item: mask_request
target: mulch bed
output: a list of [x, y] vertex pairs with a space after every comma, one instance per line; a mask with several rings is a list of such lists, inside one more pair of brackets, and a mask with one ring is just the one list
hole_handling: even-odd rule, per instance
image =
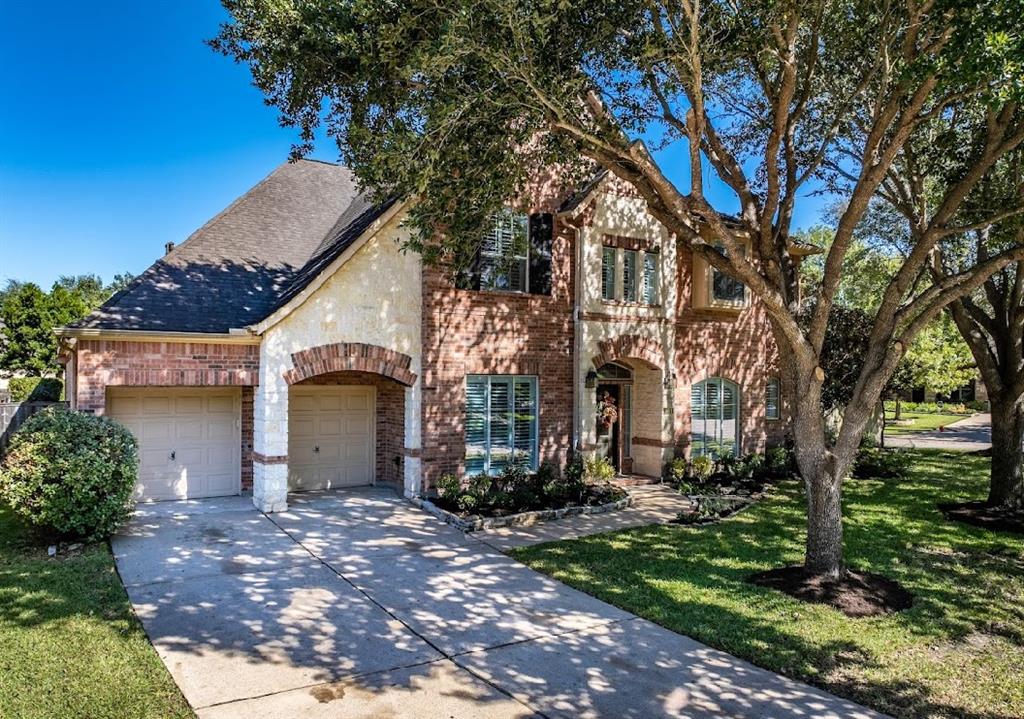
[[1020, 534], [1024, 534], [1024, 510], [1011, 511], [993, 508], [983, 501], [974, 501], [959, 503], [940, 503], [938, 507], [948, 519], [961, 522], [991, 530]]
[[788, 566], [757, 573], [748, 578], [749, 583], [778, 590], [805, 602], [826, 604], [839, 610], [849, 617], [863, 617], [887, 614], [909, 608], [913, 601], [913, 596], [898, 583], [880, 575], [850, 571], [839, 577], [829, 577], [810, 573], [802, 566]]

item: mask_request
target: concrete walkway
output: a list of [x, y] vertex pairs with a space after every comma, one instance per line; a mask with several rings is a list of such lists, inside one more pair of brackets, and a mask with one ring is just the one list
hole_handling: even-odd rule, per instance
[[112, 541], [120, 575], [149, 637], [183, 693], [202, 719], [257, 718], [399, 717], [612, 717], [619, 719], [650, 717], [879, 717], [867, 709], [751, 665], [599, 601], [540, 574], [423, 513], [385, 489], [293, 495], [289, 512], [267, 516], [254, 511], [248, 498], [144, 506], [124, 532]]
[[627, 491], [634, 497], [633, 504], [627, 509], [596, 515], [581, 515], [525, 526], [505, 527], [474, 532], [472, 536], [501, 551], [539, 543], [574, 538], [652, 524], [661, 524], [675, 519], [680, 512], [690, 508], [690, 501], [667, 485], [654, 484], [628, 487]]
[[979, 413], [949, 425], [944, 431], [935, 430], [897, 435], [887, 435], [885, 441], [887, 447], [965, 451], [980, 451], [991, 447], [991, 416], [986, 413]]

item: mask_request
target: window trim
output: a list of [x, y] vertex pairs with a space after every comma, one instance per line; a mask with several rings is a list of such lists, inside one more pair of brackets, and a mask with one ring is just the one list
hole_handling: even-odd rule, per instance
[[[485, 451], [481, 473], [490, 476], [497, 476], [501, 473], [491, 466], [492, 443], [491, 438], [491, 387], [495, 382], [507, 383], [511, 389], [509, 396], [513, 415], [515, 411], [516, 398], [515, 393], [515, 385], [519, 382], [526, 381], [530, 387], [530, 392], [533, 398], [533, 419], [531, 423], [531, 455], [525, 469], [531, 472], [539, 471], [539, 422], [540, 408], [539, 379], [537, 375], [501, 374], [466, 374], [464, 384], [464, 395], [466, 403], [463, 409], [463, 441], [465, 446], [463, 454], [463, 465], [465, 470], [468, 448], [466, 437], [465, 423], [468, 415], [468, 390], [471, 383], [483, 381], [486, 385], [484, 400], [486, 415], [484, 421], [484, 441]], [[515, 458], [515, 423], [514, 418], [509, 424], [509, 445]]]
[[[725, 273], [718, 270], [712, 265], [708, 263], [710, 274], [708, 280], [709, 304], [713, 306], [738, 307], [746, 306], [748, 290], [747, 286], [742, 282], [731, 277]], [[737, 283], [742, 289], [742, 297], [738, 299], [732, 298], [720, 298], [716, 296], [716, 278], [720, 275], [730, 282]], [[723, 245], [715, 244], [714, 249], [727, 257], [727, 252]]]
[[[782, 401], [781, 392], [781, 383], [778, 377], [772, 376], [767, 379], [765, 387], [765, 417], [767, 421], [777, 421], [781, 419], [781, 405]], [[770, 391], [773, 386], [775, 390], [775, 399], [774, 414], [771, 413]]]

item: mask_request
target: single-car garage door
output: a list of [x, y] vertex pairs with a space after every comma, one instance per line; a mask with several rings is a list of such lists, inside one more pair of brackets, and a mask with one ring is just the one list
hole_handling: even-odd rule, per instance
[[372, 484], [374, 480], [374, 440], [375, 388], [368, 386], [292, 386], [289, 397], [289, 488], [296, 490], [321, 489]]
[[107, 400], [108, 415], [129, 428], [138, 440], [140, 463], [136, 496], [140, 501], [197, 498], [238, 494], [240, 490], [240, 414], [241, 394], [239, 388], [109, 388]]

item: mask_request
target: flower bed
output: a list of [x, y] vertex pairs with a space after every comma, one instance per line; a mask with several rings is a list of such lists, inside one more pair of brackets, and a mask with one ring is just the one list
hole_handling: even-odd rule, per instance
[[606, 459], [575, 457], [561, 473], [556, 466], [544, 463], [536, 473], [529, 473], [521, 465], [509, 464], [499, 476], [478, 475], [462, 480], [452, 475], [445, 475], [436, 483], [436, 496], [416, 499], [417, 505], [465, 531], [489, 527], [525, 524], [579, 514], [601, 513], [628, 506], [631, 500], [624, 490], [609, 483], [614, 471]]

